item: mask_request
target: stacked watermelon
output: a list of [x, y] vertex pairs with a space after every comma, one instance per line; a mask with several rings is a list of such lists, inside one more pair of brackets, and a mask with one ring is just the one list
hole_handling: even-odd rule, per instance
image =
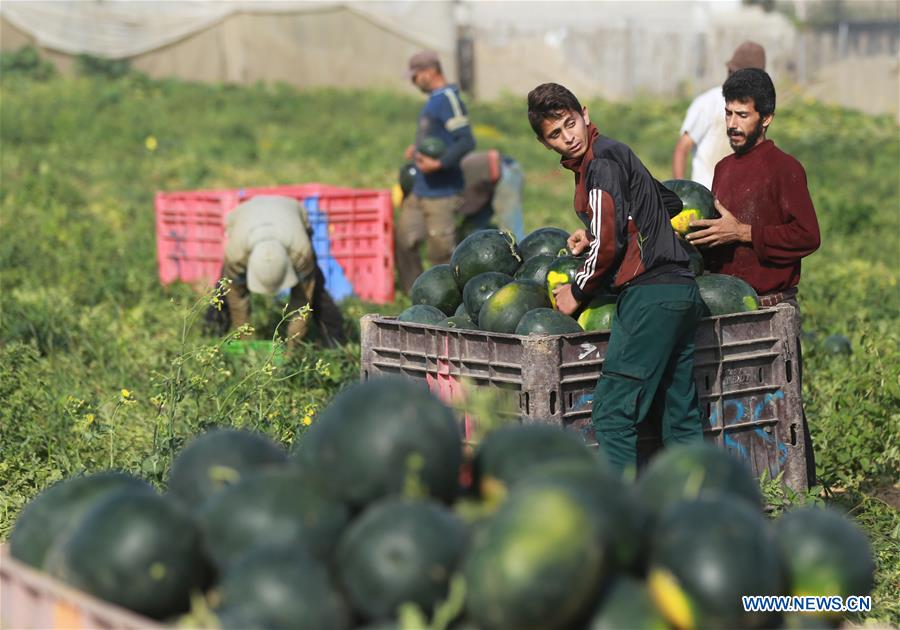
[[570, 255], [566, 250], [568, 233], [559, 228], [545, 227], [534, 231], [518, 244], [510, 233], [492, 229], [480, 230], [469, 235], [455, 248], [449, 264], [436, 265], [422, 273], [411, 288], [412, 306], [399, 315], [399, 321], [434, 325], [445, 327], [524, 335], [535, 334], [564, 334], [610, 328], [615, 297], [602, 295], [602, 302], [587, 304], [574, 318], [556, 311], [553, 291], [562, 284], [571, 282], [584, 260]]
[[[492, 229], [480, 230], [469, 235], [455, 249], [448, 264], [435, 265], [421, 274], [412, 285], [410, 296], [413, 304], [398, 316], [399, 321], [451, 328], [523, 335], [548, 335], [612, 329], [617, 300], [610, 290], [602, 291], [571, 317], [556, 310], [554, 291], [564, 284], [571, 284], [584, 262], [584, 258], [570, 255], [566, 248], [568, 233], [554, 226], [536, 229], [518, 244], [510, 233]], [[702, 296], [713, 316], [755, 310], [758, 298], [752, 287], [738, 278], [716, 274], [702, 274], [702, 257], [693, 249], [691, 266], [697, 276]], [[685, 248], [693, 248], [684, 241]]]
[[20, 516], [10, 541], [12, 555], [99, 597], [154, 618], [176, 622], [194, 604], [213, 611], [221, 628], [467, 627], [472, 628], [612, 628], [789, 627], [795, 620], [772, 613], [744, 613], [741, 595], [865, 595], [872, 589], [874, 564], [868, 541], [847, 517], [825, 509], [801, 508], [771, 522], [763, 516], [760, 489], [742, 461], [718, 448], [701, 443], [668, 449], [653, 459], [635, 484], [621, 480], [577, 434], [549, 424], [506, 424], [492, 430], [466, 457], [453, 412], [415, 381], [384, 377], [355, 385], [341, 392], [298, 440], [293, 454], [255, 433], [218, 428], [196, 438], [179, 453], [171, 468], [167, 491], [162, 495], [139, 479], [120, 473], [104, 473], [62, 481], [37, 497]]

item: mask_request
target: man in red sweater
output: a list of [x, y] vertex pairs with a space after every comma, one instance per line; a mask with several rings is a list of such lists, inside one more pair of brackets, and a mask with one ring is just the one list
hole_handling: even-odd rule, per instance
[[[721, 218], [693, 221], [690, 226], [706, 228], [686, 235], [690, 242], [701, 247], [708, 271], [741, 277], [759, 293], [761, 307], [770, 307], [785, 301], [797, 310], [797, 346], [799, 352], [799, 306], [796, 299], [801, 272], [801, 259], [815, 251], [821, 245], [817, 218], [808, 190], [805, 170], [796, 159], [780, 150], [765, 134], [774, 117], [776, 98], [774, 86], [768, 74], [761, 69], [747, 68], [734, 72], [723, 85], [727, 134], [734, 153], [724, 158], [716, 165], [712, 189]], [[816, 483], [813, 450], [804, 416], [803, 420], [807, 455], [807, 474], [810, 485]], [[799, 372], [802, 379], [802, 358]]]
[[819, 248], [820, 236], [816, 214], [808, 191], [805, 171], [797, 160], [779, 149], [765, 134], [774, 117], [776, 94], [771, 80], [764, 70], [749, 68], [735, 72], [723, 85], [727, 131], [734, 154], [724, 158], [716, 165], [712, 189], [721, 218], [693, 221], [690, 226], [706, 228], [689, 234], [687, 238], [693, 245], [706, 246], [704, 256], [709, 271], [741, 277], [760, 294], [760, 306], [772, 306], [783, 301], [795, 301], [800, 276], [801, 259]]

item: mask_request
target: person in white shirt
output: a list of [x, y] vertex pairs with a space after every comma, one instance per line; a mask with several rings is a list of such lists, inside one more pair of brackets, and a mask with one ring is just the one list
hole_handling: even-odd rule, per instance
[[[674, 148], [672, 159], [672, 176], [677, 179], [685, 179], [688, 154], [692, 156], [691, 165], [691, 179], [711, 189], [715, 165], [732, 151], [728, 140], [724, 114], [725, 104], [721, 86], [715, 86], [694, 99], [688, 110], [680, 131], [681, 135]], [[748, 68], [765, 69], [765, 50], [760, 44], [750, 41], [745, 41], [736, 48], [731, 58], [726, 64], [728, 76], [739, 69]]]

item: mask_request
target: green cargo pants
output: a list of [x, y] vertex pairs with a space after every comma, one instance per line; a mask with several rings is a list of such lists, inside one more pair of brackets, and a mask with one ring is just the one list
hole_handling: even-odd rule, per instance
[[661, 411], [662, 440], [664, 445], [702, 440], [701, 412], [693, 375], [695, 336], [698, 323], [705, 310], [696, 283], [687, 285], [669, 284], [651, 284], [626, 288], [618, 298], [610, 339], [601, 375], [596, 387], [592, 408], [593, 427], [600, 447], [614, 468], [622, 471], [637, 464], [637, 427], [647, 416], [651, 406]]

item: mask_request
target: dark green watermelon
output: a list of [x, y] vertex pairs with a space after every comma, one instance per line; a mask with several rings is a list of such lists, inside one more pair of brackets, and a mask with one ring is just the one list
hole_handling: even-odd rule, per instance
[[577, 333], [583, 332], [581, 326], [571, 317], [553, 309], [542, 307], [527, 312], [520, 320], [514, 334], [523, 335], [551, 335]]
[[450, 266], [453, 270], [458, 286], [462, 288], [473, 278], [479, 274], [490, 271], [503, 273], [512, 276], [523, 260], [513, 237], [509, 232], [491, 229], [476, 231], [466, 237], [454, 250], [451, 256]]
[[711, 192], [702, 184], [689, 180], [674, 179], [663, 181], [662, 184], [677, 194], [682, 199], [683, 211], [671, 219], [671, 224], [676, 231], [682, 234], [697, 230], [689, 228], [689, 223], [694, 220], [719, 218], [719, 214], [714, 207], [714, 199]]
[[478, 324], [484, 330], [501, 333], [514, 334], [522, 317], [532, 309], [550, 306], [544, 289], [531, 281], [514, 281], [497, 290], [484, 303], [479, 313]]
[[198, 516], [207, 555], [220, 570], [225, 568], [243, 553], [260, 544], [304, 547], [317, 558], [326, 559], [331, 555], [341, 533], [350, 519], [350, 510], [344, 503], [327, 496], [312, 483], [310, 475], [286, 466], [283, 470], [266, 471], [248, 475], [238, 483], [222, 490], [210, 499]]
[[617, 577], [604, 594], [596, 608], [587, 626], [587, 630], [618, 630], [629, 629], [652, 630], [670, 630], [667, 621], [657, 609], [645, 582], [629, 577]]
[[465, 526], [448, 510], [435, 502], [386, 499], [374, 504], [355, 520], [341, 539], [336, 558], [336, 564], [341, 582], [353, 606], [368, 620], [384, 620], [396, 615], [400, 604], [414, 603], [429, 614], [434, 605], [446, 598], [449, 582], [462, 557], [466, 537]]
[[653, 514], [658, 516], [668, 507], [680, 501], [722, 494], [731, 495], [743, 500], [756, 509], [761, 509], [762, 498], [758, 482], [746, 463], [722, 449], [703, 442], [668, 447], [654, 457], [639, 478], [637, 484], [638, 496], [645, 507]]
[[546, 286], [547, 278], [547, 274], [552, 264], [556, 259], [556, 255], [544, 254], [540, 254], [525, 260], [516, 272], [513, 279], [517, 280], [532, 281], [542, 286]]
[[458, 488], [458, 473], [462, 458], [461, 436], [453, 412], [426, 389], [424, 384], [398, 377], [380, 377], [350, 386], [339, 393], [319, 415], [310, 429], [299, 438], [300, 448], [297, 458], [322, 475], [322, 483], [331, 494], [359, 508], [383, 496], [401, 493], [410, 477], [415, 478], [429, 495], [450, 502], [455, 498]]
[[581, 328], [586, 331], [601, 330], [611, 330], [616, 311], [617, 297], [614, 295], [601, 295], [592, 299], [584, 308], [579, 315], [577, 321]]
[[644, 567], [648, 539], [649, 515], [637, 499], [632, 485], [625, 485], [619, 476], [611, 471], [603, 459], [599, 456], [592, 460], [577, 458], [558, 458], [530, 466], [521, 478], [513, 481], [514, 488], [552, 486], [562, 485], [579, 497], [580, 504], [588, 509], [599, 533], [599, 540], [606, 550], [609, 565], [617, 572], [640, 575]]
[[658, 608], [673, 626], [681, 628], [743, 628], [774, 627], [777, 617], [771, 613], [743, 612], [741, 595], [777, 596], [787, 593], [783, 561], [771, 529], [758, 508], [732, 496], [720, 495], [674, 504], [656, 525], [652, 535], [648, 579], [653, 598]]
[[415, 180], [417, 170], [414, 162], [411, 161], [404, 164], [399, 171], [398, 182], [404, 196], [407, 196], [412, 190]]
[[446, 144], [439, 138], [433, 136], [429, 136], [422, 139], [417, 146], [417, 151], [422, 154], [435, 159], [439, 159], [444, 153], [446, 149]]
[[848, 355], [852, 354], [852, 345], [850, 341], [846, 336], [840, 335], [830, 335], [823, 340], [822, 345], [822, 349], [826, 354], [841, 355]]
[[283, 465], [288, 461], [287, 453], [280, 446], [264, 435], [248, 431], [231, 429], [213, 429], [191, 441], [179, 452], [172, 465], [168, 482], [168, 493], [190, 509], [198, 509], [207, 498], [221, 488], [239, 481], [243, 475], [261, 469]]
[[465, 315], [468, 316], [468, 312], [465, 305], [464, 301], [459, 305], [454, 313], [454, 317], [455, 316]]
[[433, 306], [442, 311], [445, 317], [453, 315], [462, 300], [461, 289], [457, 286], [455, 277], [448, 264], [436, 265], [425, 271], [414, 281], [410, 294], [412, 304], [425, 304]]
[[503, 273], [488, 271], [477, 275], [469, 280], [466, 284], [463, 290], [463, 302], [466, 307], [466, 311], [473, 321], [477, 322], [480, 311], [484, 302], [500, 288], [510, 283], [514, 280], [510, 275]]
[[490, 493], [492, 484], [499, 482], [509, 487], [523, 477], [535, 466], [554, 460], [573, 460], [592, 463], [599, 461], [596, 452], [589, 448], [578, 434], [550, 424], [517, 424], [501, 427], [488, 433], [476, 449], [473, 464], [474, 485], [483, 494]]
[[832, 509], [806, 507], [793, 509], [775, 522], [776, 539], [787, 562], [791, 594], [801, 596], [828, 596], [837, 595], [845, 598], [851, 595], [868, 595], [873, 588], [875, 565], [872, 548], [864, 532], [848, 518]]
[[678, 241], [688, 254], [689, 258], [689, 267], [696, 278], [704, 274], [705, 268], [705, 263], [702, 255], [696, 247], [684, 239], [678, 239]]
[[563, 250], [566, 250], [569, 236], [568, 232], [559, 228], [553, 227], [544, 227], [533, 231], [524, 238], [519, 245], [523, 260], [527, 260], [539, 255], [551, 255], [555, 257]]
[[724, 315], [734, 313], [753, 311], [758, 309], [758, 296], [755, 290], [745, 281], [734, 276], [719, 274], [707, 273], [696, 278], [701, 297], [712, 315]]
[[115, 471], [106, 471], [90, 475], [74, 477], [60, 481], [43, 491], [27, 504], [17, 519], [9, 540], [10, 554], [17, 559], [38, 569], [43, 568], [47, 553], [57, 539], [69, 528], [80, 521], [89, 510], [112, 493], [121, 491], [154, 493], [153, 487], [142, 480], [127, 474]]
[[436, 324], [444, 319], [446, 316], [441, 310], [433, 306], [425, 304], [415, 304], [406, 309], [397, 317], [398, 321], [411, 323], [424, 324]]
[[278, 628], [304, 627], [338, 629], [351, 627], [349, 607], [332, 581], [327, 566], [311, 556], [302, 548], [267, 545], [253, 549], [239, 557], [223, 576], [217, 588], [220, 602], [218, 614], [222, 627], [243, 630], [253, 627]]
[[603, 575], [604, 552], [588, 508], [583, 506], [578, 496], [563, 486], [515, 489], [493, 517], [475, 531], [463, 565], [463, 573], [467, 587], [466, 610], [476, 626], [485, 629], [549, 630], [578, 627], [577, 622], [589, 612]]
[[555, 300], [553, 293], [555, 289], [564, 284], [571, 284], [574, 280], [576, 274], [581, 268], [584, 263], [584, 258], [569, 256], [558, 256], [549, 267], [546, 276], [546, 291], [551, 304], [555, 309]]
[[475, 330], [479, 329], [477, 325], [471, 319], [468, 314], [463, 315], [456, 315], [444, 319], [437, 323], [437, 326], [454, 329]]
[[207, 573], [201, 549], [199, 531], [187, 510], [171, 499], [147, 492], [130, 493], [122, 492], [112, 494], [92, 508], [76, 528], [48, 554], [48, 565], [54, 575], [76, 588], [107, 601], [157, 619], [165, 618], [188, 610], [191, 592], [201, 589]]

